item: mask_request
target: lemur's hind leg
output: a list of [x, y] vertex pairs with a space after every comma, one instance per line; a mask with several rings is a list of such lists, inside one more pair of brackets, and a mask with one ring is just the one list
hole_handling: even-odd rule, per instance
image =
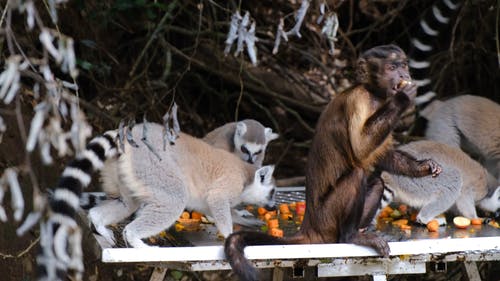
[[141, 239], [153, 236], [168, 228], [175, 223], [176, 219], [181, 215], [185, 208], [187, 203], [187, 192], [181, 185], [177, 188], [173, 189], [172, 188], [163, 190], [160, 192], [155, 192], [155, 194], [145, 202], [143, 206], [139, 209], [134, 220], [127, 225], [126, 226], [123, 231], [124, 240], [132, 247], [137, 248], [149, 247]]
[[107, 240], [111, 245], [115, 245], [116, 242], [112, 231], [105, 226], [119, 222], [130, 216], [134, 212], [136, 211], [139, 205], [136, 201], [130, 200], [123, 201], [119, 199], [112, 199], [104, 201], [95, 207], [91, 208], [88, 215], [90, 220], [95, 227], [97, 232]]
[[477, 213], [474, 199], [474, 195], [472, 193], [472, 189], [473, 191], [474, 187], [464, 187], [462, 188], [467, 188], [467, 192], [462, 193], [458, 199], [457, 199], [454, 210], [457, 214], [464, 216], [468, 218], [477, 218]]

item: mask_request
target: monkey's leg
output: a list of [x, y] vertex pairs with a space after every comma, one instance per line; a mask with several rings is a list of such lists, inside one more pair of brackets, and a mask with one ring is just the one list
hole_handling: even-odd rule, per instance
[[157, 234], [173, 225], [177, 218], [181, 215], [185, 208], [187, 203], [187, 192], [182, 184], [174, 188], [170, 188], [162, 190], [156, 190], [156, 193], [150, 198], [144, 204], [138, 211], [134, 220], [124, 227], [123, 234], [124, 240], [131, 246], [135, 248], [147, 247], [149, 246], [140, 240]]
[[378, 177], [374, 177], [376, 178], [371, 179], [368, 185], [366, 193], [364, 206], [363, 213], [361, 218], [360, 227], [361, 228], [367, 227], [373, 219], [376, 213], [380, 206], [381, 199], [384, 192], [384, 186], [383, 181]]
[[130, 200], [111, 199], [104, 201], [97, 206], [90, 209], [88, 215], [89, 219], [95, 227], [97, 232], [107, 240], [111, 245], [115, 245], [115, 239], [112, 231], [105, 226], [119, 222], [131, 215], [139, 206], [137, 202]]
[[412, 156], [405, 152], [397, 150], [392, 150], [387, 152], [385, 156], [378, 162], [377, 166], [383, 170], [390, 172], [388, 173], [403, 175], [411, 177], [421, 177], [429, 175], [437, 176], [442, 170], [441, 166], [437, 163], [431, 159], [419, 160], [416, 159]]

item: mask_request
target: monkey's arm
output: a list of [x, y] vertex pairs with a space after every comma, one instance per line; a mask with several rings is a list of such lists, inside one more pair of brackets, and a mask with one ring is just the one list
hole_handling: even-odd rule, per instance
[[390, 172], [388, 173], [403, 175], [413, 177], [421, 177], [431, 175], [434, 177], [440, 174], [442, 170], [441, 166], [432, 159], [417, 160], [412, 156], [405, 152], [398, 150], [389, 150], [384, 156], [378, 163], [377, 166], [383, 170]]
[[371, 97], [357, 95], [356, 99], [364, 99], [364, 102], [351, 100], [350, 104], [354, 104], [352, 119], [349, 133], [353, 150], [356, 155], [357, 159], [364, 159], [379, 147], [386, 139], [395, 127], [403, 111], [408, 107], [410, 100], [406, 94], [399, 92], [376, 110], [373, 114], [369, 115], [374, 105]]

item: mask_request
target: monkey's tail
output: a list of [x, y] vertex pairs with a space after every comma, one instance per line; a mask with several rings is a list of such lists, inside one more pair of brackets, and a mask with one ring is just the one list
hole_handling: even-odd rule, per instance
[[246, 246], [265, 245], [278, 245], [287, 244], [286, 240], [271, 236], [265, 233], [248, 231], [239, 231], [241, 232], [236, 232], [228, 236], [225, 242], [224, 249], [225, 254], [234, 272], [241, 281], [256, 281], [260, 280], [256, 268], [252, 266], [248, 259], [245, 258], [244, 253], [244, 249]]
[[41, 250], [37, 257], [38, 273], [38, 280], [67, 280], [66, 274], [69, 270], [77, 281], [81, 278], [83, 268], [81, 242], [81, 231], [75, 219], [79, 206], [79, 200], [83, 190], [90, 184], [93, 173], [102, 169], [106, 160], [117, 155], [116, 132], [110, 131], [103, 135], [93, 138], [82, 152], [77, 155], [75, 159], [66, 166], [60, 178], [49, 199], [49, 209], [46, 217], [41, 224], [40, 242]]

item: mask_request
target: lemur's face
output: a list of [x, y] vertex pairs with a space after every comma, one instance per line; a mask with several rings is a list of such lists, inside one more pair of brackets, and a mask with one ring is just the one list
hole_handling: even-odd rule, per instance
[[236, 129], [233, 142], [235, 147], [235, 154], [243, 160], [251, 164], [254, 164], [259, 167], [261, 166], [264, 159], [266, 148], [268, 143], [278, 137], [278, 134], [272, 132], [272, 129], [262, 127], [257, 129], [253, 126], [250, 130], [244, 122], [239, 122]]
[[498, 186], [494, 192], [489, 196], [486, 197], [479, 202], [479, 207], [483, 210], [494, 213], [499, 211], [500, 209], [500, 186]]
[[262, 206], [266, 206], [267, 208], [271, 208], [275, 206], [275, 190], [276, 186], [272, 175], [274, 170], [274, 165], [268, 165], [261, 168], [257, 169], [255, 173], [253, 182], [246, 186], [245, 187], [241, 195], [242, 202], [249, 204], [253, 204]]

